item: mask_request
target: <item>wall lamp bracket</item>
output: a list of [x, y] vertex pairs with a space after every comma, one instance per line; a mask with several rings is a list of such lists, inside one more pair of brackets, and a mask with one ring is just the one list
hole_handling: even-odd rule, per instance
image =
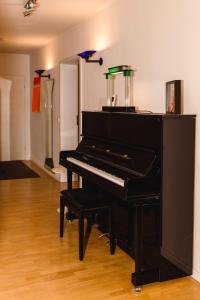
[[90, 57], [91, 57], [97, 52], [94, 50], [89, 50], [82, 52], [77, 55], [79, 56], [84, 59], [86, 59], [84, 60], [88, 63], [99, 63], [100, 67], [103, 63], [103, 58], [99, 58], [98, 60], [91, 60]]
[[45, 77], [49, 79], [51, 78], [51, 75], [49, 74], [46, 75], [42, 74], [46, 71], [42, 69], [37, 69], [39, 70], [35, 70], [35, 73], [40, 77]]

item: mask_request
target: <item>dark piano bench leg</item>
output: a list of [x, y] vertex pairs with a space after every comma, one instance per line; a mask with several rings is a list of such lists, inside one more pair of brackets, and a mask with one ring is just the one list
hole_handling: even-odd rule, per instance
[[60, 199], [60, 237], [63, 237], [64, 231], [64, 214], [65, 204], [64, 197], [61, 196]]
[[[67, 190], [72, 190], [72, 171], [68, 169], [67, 170]], [[66, 219], [69, 221], [71, 221], [77, 217], [69, 210], [71, 209], [68, 209], [68, 212], [66, 214]]]
[[81, 260], [82, 262], [84, 255], [84, 218], [82, 214], [79, 217], [79, 260]]
[[109, 231], [110, 247], [110, 251], [111, 255], [114, 255], [115, 254], [116, 242], [114, 230], [114, 221], [113, 210], [114, 209], [110, 208], [109, 213]]
[[67, 170], [67, 182], [68, 190], [71, 190], [72, 188], [72, 171], [68, 169]]
[[87, 217], [87, 224], [86, 233], [89, 235], [91, 233], [92, 225], [94, 222], [92, 217]]

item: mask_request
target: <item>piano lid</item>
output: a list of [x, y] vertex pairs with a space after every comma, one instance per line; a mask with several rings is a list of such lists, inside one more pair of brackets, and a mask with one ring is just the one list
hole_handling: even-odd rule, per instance
[[83, 112], [83, 119], [82, 133], [84, 137], [104, 139], [108, 142], [112, 142], [120, 144], [129, 147], [134, 147], [145, 148], [155, 150], [160, 152], [162, 143], [162, 136], [161, 132], [162, 128], [162, 115], [143, 115], [131, 113], [120, 113], [98, 112]]

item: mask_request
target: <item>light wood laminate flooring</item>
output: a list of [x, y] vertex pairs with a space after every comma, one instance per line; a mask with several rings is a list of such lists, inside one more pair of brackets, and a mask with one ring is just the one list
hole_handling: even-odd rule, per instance
[[41, 171], [33, 163], [27, 162], [40, 174], [41, 178], [0, 181], [0, 300], [80, 300], [127, 300], [131, 299], [150, 300], [200, 300], [200, 284], [191, 278], [186, 278], [160, 283], [145, 285], [143, 291], [140, 295], [135, 294], [131, 282], [131, 274], [134, 270], [134, 261], [117, 247], [115, 256], [110, 255], [106, 237], [99, 238], [99, 231], [95, 227], [91, 234], [87, 248], [85, 258], [83, 262], [78, 261], [78, 240], [77, 221], [66, 225], [64, 239], [59, 239], [59, 215], [57, 211], [59, 204], [59, 191], [65, 187]]

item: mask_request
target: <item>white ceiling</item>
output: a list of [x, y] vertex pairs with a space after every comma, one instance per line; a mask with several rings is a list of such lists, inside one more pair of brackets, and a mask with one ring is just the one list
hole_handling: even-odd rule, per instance
[[23, 0], [0, 0], [0, 53], [28, 53], [38, 47], [44, 46], [48, 42], [66, 29], [73, 26], [78, 23], [85, 20], [111, 4], [114, 0], [39, 0], [40, 7], [34, 12], [32, 16], [28, 17], [23, 17], [24, 5], [27, 1]]

